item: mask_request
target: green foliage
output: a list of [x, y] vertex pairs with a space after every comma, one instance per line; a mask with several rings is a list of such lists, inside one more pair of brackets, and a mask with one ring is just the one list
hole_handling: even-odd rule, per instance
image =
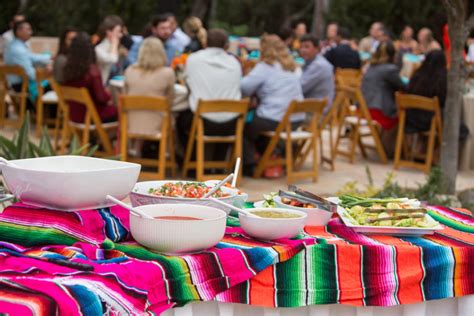
[[357, 181], [352, 181], [347, 183], [337, 192], [337, 196], [348, 195], [354, 195], [362, 197], [381, 198], [403, 198], [401, 197], [415, 198], [421, 201], [426, 201], [431, 205], [449, 205], [449, 199], [440, 196], [444, 193], [443, 187], [442, 174], [440, 167], [433, 167], [427, 177], [425, 183], [421, 184], [420, 183], [416, 189], [410, 189], [399, 185], [394, 179], [394, 173], [392, 172], [387, 173], [382, 187], [377, 188], [374, 184], [371, 172], [367, 165], [366, 170], [368, 180], [368, 184], [362, 190]]
[[[55, 156], [56, 154], [51, 143], [51, 140], [46, 127], [44, 127], [42, 133], [39, 144], [38, 146], [29, 139], [30, 129], [30, 116], [28, 111], [25, 118], [25, 119], [20, 129], [16, 132], [11, 140], [8, 139], [1, 135], [0, 136], [0, 156], [1, 156], [9, 160], [31, 158], [40, 157]], [[98, 148], [98, 144], [89, 148], [89, 144], [87, 144], [80, 146], [75, 134], [71, 141], [68, 155], [81, 155], [84, 150], [89, 149], [86, 155], [88, 156], [92, 156]]]

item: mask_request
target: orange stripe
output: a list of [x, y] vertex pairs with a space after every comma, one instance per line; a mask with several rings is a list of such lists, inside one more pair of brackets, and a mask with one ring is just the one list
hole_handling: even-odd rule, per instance
[[467, 243], [474, 244], [474, 234], [457, 230], [453, 228], [446, 226], [444, 226], [444, 228], [441, 232], [442, 234], [459, 240]]
[[250, 279], [250, 287], [249, 292], [250, 300], [250, 304], [253, 305], [269, 307], [275, 307], [275, 303], [274, 299], [275, 295], [275, 288], [274, 269], [273, 265], [263, 270], [254, 277]]
[[399, 246], [412, 246], [410, 242], [405, 241], [399, 238], [391, 236], [379, 235], [372, 235], [369, 237], [375, 240], [388, 245]]
[[417, 303], [423, 300], [421, 285], [421, 281], [424, 275], [421, 263], [421, 252], [419, 247], [413, 247], [395, 246], [397, 253], [396, 260], [399, 286], [398, 295], [401, 304]]
[[[304, 231], [308, 234], [314, 237], [329, 239], [330, 238], [338, 238], [338, 236], [330, 233], [326, 231], [325, 226], [305, 226]], [[327, 241], [328, 244], [345, 245], [349, 244], [348, 243], [342, 239], [338, 240], [331, 240]]]
[[455, 260], [454, 271], [454, 296], [460, 296], [464, 295], [462, 279], [462, 268], [463, 264], [462, 259], [463, 258], [462, 253], [462, 248], [454, 247], [452, 249], [454, 256]]
[[[357, 245], [347, 245], [343, 247], [337, 247], [338, 274], [339, 288], [341, 294], [339, 301], [342, 304], [349, 304], [359, 306], [363, 305], [363, 299], [364, 295], [362, 286], [361, 273], [361, 248]], [[346, 263], [350, 262], [350, 264]]]

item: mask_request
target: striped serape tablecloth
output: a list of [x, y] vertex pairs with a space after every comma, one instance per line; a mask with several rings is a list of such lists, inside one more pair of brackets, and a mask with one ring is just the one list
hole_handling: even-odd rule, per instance
[[[226, 237], [216, 248], [202, 253], [179, 257], [162, 256], [151, 252], [131, 241], [128, 230], [128, 213], [119, 207], [94, 211], [67, 213], [42, 210], [39, 218], [37, 210], [20, 205], [5, 209], [0, 220], [0, 313], [13, 310], [33, 310], [48, 314], [57, 310], [64, 315], [97, 315], [108, 312], [114, 314], [159, 313], [171, 307], [201, 300], [213, 300], [271, 307], [296, 307], [317, 304], [347, 304], [359, 306], [391, 306], [474, 294], [474, 221], [470, 213], [459, 210], [435, 207], [428, 212], [445, 227], [434, 235], [418, 237], [365, 236], [354, 232], [335, 217], [324, 227], [307, 227], [298, 240], [281, 240], [276, 243], [264, 243], [247, 238], [238, 227], [238, 220], [229, 218]], [[17, 254], [47, 258], [66, 258], [71, 261], [85, 263], [95, 267], [92, 273], [26, 257]]]
[[332, 218], [326, 227], [306, 227], [305, 232], [316, 239], [317, 244], [308, 247], [288, 261], [274, 265], [264, 270], [251, 279], [217, 295], [216, 301], [240, 303], [270, 307], [297, 307], [318, 304], [348, 304], [358, 306], [391, 306], [401, 304], [408, 304], [437, 299], [465, 296], [474, 294], [474, 219], [469, 211], [450, 209], [442, 207], [430, 207], [429, 214], [441, 223], [444, 229], [434, 234], [421, 237], [367, 236], [355, 232], [343, 224], [339, 218]]
[[[245, 281], [274, 264], [288, 260], [302, 250], [306, 243], [314, 243], [313, 239], [288, 240], [284, 239], [273, 242], [262, 242], [246, 237], [236, 223], [236, 219], [230, 218], [225, 237], [216, 247], [200, 253], [181, 256], [167, 256], [154, 253], [134, 242], [130, 237], [128, 211], [118, 206], [96, 210], [89, 210], [78, 212], [62, 212], [32, 208], [22, 204], [17, 204], [7, 208], [0, 215], [0, 314], [23, 315], [93, 315], [114, 314], [118, 315], [137, 314], [158, 314], [174, 306], [182, 305], [192, 301], [213, 300], [217, 294]], [[68, 262], [82, 263], [87, 266], [73, 267], [49, 260], [64, 259]], [[85, 271], [92, 267], [94, 271]]]

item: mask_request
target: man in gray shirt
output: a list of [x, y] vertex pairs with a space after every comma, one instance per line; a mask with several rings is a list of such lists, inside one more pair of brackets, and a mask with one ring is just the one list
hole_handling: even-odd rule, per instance
[[333, 67], [320, 53], [319, 48], [319, 40], [312, 35], [308, 34], [301, 37], [300, 56], [305, 60], [305, 64], [303, 67], [303, 73], [300, 79], [300, 83], [302, 87], [304, 97], [309, 98], [322, 99], [328, 97], [328, 104], [325, 110], [325, 114], [332, 105], [332, 102], [334, 98], [335, 91], [335, 87]]

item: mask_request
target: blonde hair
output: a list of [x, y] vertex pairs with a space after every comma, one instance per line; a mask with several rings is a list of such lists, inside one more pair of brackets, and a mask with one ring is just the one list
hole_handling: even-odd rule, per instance
[[145, 71], [151, 71], [163, 67], [167, 64], [167, 58], [165, 52], [164, 47], [162, 43], [158, 38], [152, 37], [147, 37], [142, 43], [140, 47], [137, 61], [136, 66]]
[[203, 26], [202, 22], [198, 17], [192, 16], [186, 19], [183, 24], [183, 28], [186, 34], [187, 33], [190, 37], [194, 37], [197, 38], [203, 48], [207, 47], [207, 32], [205, 28]]
[[275, 62], [279, 62], [284, 70], [292, 72], [296, 70], [297, 66], [287, 47], [283, 41], [276, 35], [272, 34], [268, 35], [263, 35], [261, 38], [260, 47], [261, 53], [261, 60], [266, 63], [271, 65], [275, 63]]

